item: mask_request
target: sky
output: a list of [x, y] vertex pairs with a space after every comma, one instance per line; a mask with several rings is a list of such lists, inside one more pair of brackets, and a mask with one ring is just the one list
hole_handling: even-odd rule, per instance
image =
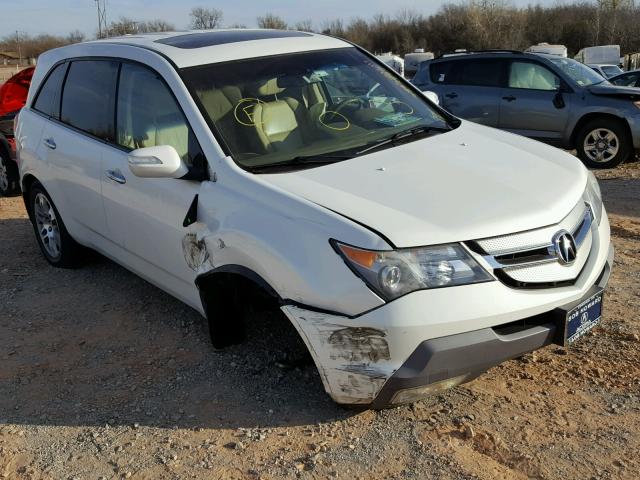
[[[139, 20], [163, 19], [175, 25], [178, 30], [188, 28], [190, 9], [195, 6], [217, 7], [224, 12], [224, 25], [241, 24], [255, 28], [257, 17], [267, 12], [279, 15], [291, 24], [308, 19], [312, 20], [314, 28], [321, 28], [326, 20], [341, 18], [346, 21], [354, 17], [370, 18], [377, 13], [392, 15], [404, 8], [411, 9], [424, 14], [434, 13], [446, 0], [319, 0], [313, 2], [297, 0], [148, 0], [107, 0], [107, 20], [111, 21], [123, 16]], [[16, 32], [31, 34], [47, 33], [64, 35], [73, 30], [79, 30], [90, 36], [94, 36], [97, 29], [97, 18], [95, 0], [0, 0], [0, 38]], [[530, 3], [552, 4], [555, 0], [512, 0], [513, 5], [524, 6]]]

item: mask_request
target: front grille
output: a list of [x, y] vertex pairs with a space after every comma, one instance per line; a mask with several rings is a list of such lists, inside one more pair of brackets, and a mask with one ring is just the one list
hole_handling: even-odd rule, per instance
[[[493, 269], [497, 278], [505, 284], [514, 288], [549, 288], [572, 285], [579, 276], [589, 257], [593, 242], [592, 223], [594, 217], [589, 206], [581, 201], [564, 219], [557, 224], [538, 229], [474, 241], [467, 244], [471, 250], [481, 255]], [[575, 261], [568, 265], [559, 262], [552, 239], [560, 230], [566, 230], [574, 236], [577, 249]]]

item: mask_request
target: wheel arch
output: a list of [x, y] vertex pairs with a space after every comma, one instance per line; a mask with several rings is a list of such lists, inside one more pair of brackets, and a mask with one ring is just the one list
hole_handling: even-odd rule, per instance
[[617, 121], [621, 122], [624, 126], [630, 138], [632, 138], [632, 134], [630, 126], [627, 120], [623, 117], [621, 117], [611, 113], [597, 112], [591, 112], [585, 114], [578, 120], [573, 128], [570, 139], [571, 147], [577, 147], [576, 143], [577, 137], [579, 133], [586, 124], [593, 120], [600, 118], [606, 118]]
[[23, 201], [28, 214], [30, 220], [33, 220], [33, 214], [29, 205], [29, 192], [31, 187], [35, 182], [39, 182], [35, 176], [31, 174], [25, 174], [21, 181], [21, 185]]
[[[230, 279], [233, 281], [240, 279], [250, 282], [261, 290], [267, 295], [275, 299], [279, 302], [283, 302], [282, 298], [272, 286], [259, 274], [250, 268], [236, 264], [226, 264], [218, 267], [197, 276], [195, 283], [200, 292], [201, 298], [208, 288], [224, 279]], [[203, 300], [203, 307], [205, 307]]]
[[203, 311], [208, 322], [210, 337], [215, 348], [222, 348], [243, 342], [245, 338], [245, 330], [244, 313], [247, 307], [251, 308], [261, 304], [267, 304], [275, 309], [282, 305], [282, 299], [271, 285], [260, 275], [254, 271], [241, 265], [233, 264], [226, 264], [200, 275], [196, 278], [195, 282], [199, 292]]

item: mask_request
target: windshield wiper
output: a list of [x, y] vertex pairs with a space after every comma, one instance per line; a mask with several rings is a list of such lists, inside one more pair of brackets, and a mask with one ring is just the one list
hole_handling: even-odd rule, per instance
[[327, 154], [322, 154], [302, 156], [297, 156], [291, 159], [268, 164], [251, 167], [250, 170], [255, 173], [273, 169], [281, 169], [289, 167], [297, 167], [311, 165], [329, 164], [353, 158], [355, 155], [339, 154], [333, 154], [329, 153]]
[[360, 155], [384, 146], [386, 145], [393, 144], [399, 141], [413, 136], [427, 134], [433, 132], [447, 132], [451, 130], [451, 128], [431, 126], [418, 126], [398, 132], [380, 141], [357, 152], [356, 154]]

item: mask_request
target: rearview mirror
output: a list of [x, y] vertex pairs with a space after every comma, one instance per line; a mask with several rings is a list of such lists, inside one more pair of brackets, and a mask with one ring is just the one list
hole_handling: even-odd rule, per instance
[[431, 91], [424, 91], [422, 92], [425, 97], [437, 105], [439, 105], [440, 104], [438, 95], [435, 92]]
[[128, 154], [128, 162], [130, 170], [135, 176], [145, 178], [180, 178], [187, 174], [189, 170], [178, 154], [174, 147], [166, 145], [135, 149]]

